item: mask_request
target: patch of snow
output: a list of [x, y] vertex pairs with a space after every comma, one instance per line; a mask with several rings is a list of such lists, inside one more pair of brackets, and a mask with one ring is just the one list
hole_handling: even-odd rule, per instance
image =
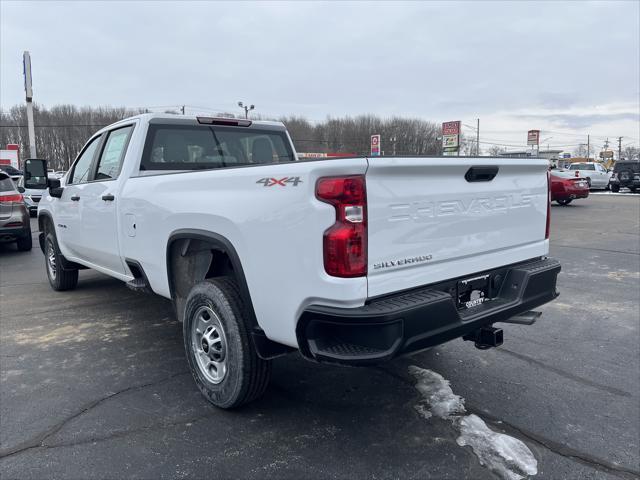
[[590, 191], [590, 195], [603, 195], [624, 196], [637, 196], [637, 194], [628, 190], [630, 191], [611, 192], [613, 191]]
[[470, 446], [481, 464], [505, 480], [518, 480], [537, 474], [537, 461], [527, 446], [521, 441], [508, 435], [492, 431], [481, 418], [473, 414], [465, 415], [466, 411], [463, 398], [453, 393], [449, 381], [436, 372], [415, 366], [409, 366], [409, 372], [417, 381], [415, 387], [421, 394], [424, 401], [414, 407], [423, 418], [428, 419], [433, 416], [450, 420], [460, 433], [456, 441], [459, 446]]
[[429, 412], [433, 415], [440, 418], [447, 418], [455, 414], [462, 414], [466, 412], [464, 405], [464, 399], [453, 393], [449, 382], [436, 372], [424, 369], [414, 366], [410, 366], [409, 371], [418, 381], [416, 388], [422, 395], [430, 407]]
[[432, 417], [433, 416], [431, 412], [429, 411], [428, 407], [423, 404], [418, 404], [414, 407], [420, 416], [421, 416], [426, 419], [428, 419]]
[[476, 415], [472, 414], [461, 418], [458, 423], [460, 431], [460, 435], [457, 440], [458, 445], [471, 447], [482, 465], [486, 467], [504, 479], [517, 480], [537, 474], [537, 461], [527, 446], [521, 441], [508, 435], [492, 431], [481, 418]]

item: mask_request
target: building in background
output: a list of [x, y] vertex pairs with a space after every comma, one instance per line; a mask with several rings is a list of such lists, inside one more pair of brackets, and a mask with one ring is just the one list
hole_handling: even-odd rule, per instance
[[17, 169], [20, 169], [19, 152], [19, 144], [8, 144], [6, 149], [0, 149], [0, 165], [9, 165]]

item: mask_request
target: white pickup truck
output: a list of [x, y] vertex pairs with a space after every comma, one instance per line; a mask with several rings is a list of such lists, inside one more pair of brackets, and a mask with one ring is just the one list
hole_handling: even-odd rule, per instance
[[529, 158], [389, 157], [298, 160], [286, 129], [281, 123], [185, 116], [146, 114], [120, 121], [97, 132], [84, 147], [63, 179], [45, 179], [46, 161], [33, 159], [25, 161], [25, 187], [49, 188], [38, 205], [38, 220], [48, 279], [55, 290], [71, 290], [77, 285], [79, 269], [91, 268], [126, 282], [133, 289], [153, 292], [172, 300], [183, 329], [186, 355], [196, 383], [208, 400], [223, 409], [240, 405], [261, 396], [270, 378], [270, 358], [298, 349], [307, 359], [351, 365], [374, 364], [462, 337], [485, 349], [502, 343], [502, 330], [493, 326], [495, 322], [532, 323], [539, 314], [530, 310], [555, 298], [559, 263], [549, 257], [549, 197], [547, 160]]

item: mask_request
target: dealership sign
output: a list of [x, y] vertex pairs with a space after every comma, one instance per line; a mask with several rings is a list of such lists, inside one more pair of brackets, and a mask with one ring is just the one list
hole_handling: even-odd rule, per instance
[[449, 122], [444, 122], [442, 125], [442, 147], [444, 152], [457, 152], [459, 148], [460, 143], [459, 139], [460, 135], [461, 121], [451, 121]]
[[527, 145], [537, 145], [539, 144], [540, 134], [540, 130], [530, 130], [528, 131], [527, 140]]
[[443, 135], [443, 139], [442, 144], [444, 150], [445, 148], [445, 151], [450, 151], [446, 149], [457, 149], [459, 145], [459, 135], [455, 134], [457, 135]]
[[381, 134], [371, 135], [371, 146], [370, 150], [371, 152], [371, 156], [380, 156], [381, 152], [380, 148], [381, 148]]
[[453, 121], [451, 122], [444, 122], [442, 125], [442, 132], [443, 136], [450, 135], [459, 135], [460, 133], [460, 128], [461, 122], [459, 121]]

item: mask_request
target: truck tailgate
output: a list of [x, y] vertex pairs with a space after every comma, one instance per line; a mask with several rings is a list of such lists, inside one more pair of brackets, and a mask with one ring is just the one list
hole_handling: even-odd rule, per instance
[[543, 159], [519, 158], [480, 158], [442, 157], [438, 158], [370, 158], [366, 177], [368, 220], [368, 296], [372, 297], [471, 274], [545, 255], [549, 252], [545, 236], [548, 195], [547, 175], [548, 161]]

